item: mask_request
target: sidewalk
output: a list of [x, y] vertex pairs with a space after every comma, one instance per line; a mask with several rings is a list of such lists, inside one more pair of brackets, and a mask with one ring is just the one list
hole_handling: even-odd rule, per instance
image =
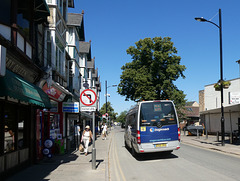
[[218, 151], [225, 153], [231, 154], [236, 156], [240, 156], [240, 144], [230, 144], [228, 140], [226, 141], [225, 139], [225, 146], [223, 146], [222, 147], [221, 142], [216, 142], [217, 138], [216, 136], [208, 135], [208, 139], [206, 139], [206, 136], [201, 136], [198, 138], [195, 136], [181, 135], [181, 142], [184, 144], [194, 145], [195, 146], [207, 149]]
[[20, 180], [29, 181], [40, 181], [44, 180], [59, 181], [83, 181], [96, 181], [94, 180], [108, 181], [108, 155], [111, 138], [111, 133], [107, 135], [107, 140], [102, 140], [102, 137], [98, 137], [95, 142], [96, 154], [96, 170], [92, 170], [92, 144], [89, 148], [90, 153], [86, 156], [82, 153], [77, 150], [67, 154], [55, 156], [50, 160], [43, 161], [39, 164], [33, 165], [23, 170], [8, 178], [7, 181], [16, 181]]

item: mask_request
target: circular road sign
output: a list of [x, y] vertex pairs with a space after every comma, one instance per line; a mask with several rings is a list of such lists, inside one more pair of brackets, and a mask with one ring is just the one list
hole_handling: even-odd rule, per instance
[[88, 106], [93, 106], [91, 105], [95, 104], [96, 100], [97, 100], [97, 96], [95, 92], [96, 91], [94, 91], [91, 89], [85, 89], [85, 91], [84, 89], [80, 95], [80, 100], [83, 105]]

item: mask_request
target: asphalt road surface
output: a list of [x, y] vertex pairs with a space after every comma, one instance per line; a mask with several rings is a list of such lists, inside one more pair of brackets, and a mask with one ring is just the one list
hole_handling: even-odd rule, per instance
[[164, 181], [178, 180], [183, 181], [209, 181], [225, 181], [240, 180], [240, 157], [233, 156], [217, 152], [217, 151], [208, 150], [195, 147], [189, 145], [181, 144], [180, 150], [173, 151], [171, 155], [157, 153], [144, 155], [137, 159], [132, 156], [130, 151], [125, 148], [124, 143], [124, 130], [117, 126], [111, 133], [112, 137], [109, 155], [109, 181], [155, 181], [159, 180]]

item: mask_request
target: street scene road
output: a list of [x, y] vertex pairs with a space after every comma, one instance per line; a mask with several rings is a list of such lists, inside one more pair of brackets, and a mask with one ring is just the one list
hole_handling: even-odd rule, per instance
[[207, 180], [228, 181], [235, 180], [240, 180], [239, 174], [240, 158], [238, 145], [226, 144], [225, 147], [215, 145], [214, 137], [209, 137], [207, 141], [204, 137], [198, 138], [195, 136], [186, 136], [182, 135], [182, 139], [181, 148], [169, 155], [163, 154], [147, 154], [141, 157], [135, 158], [131, 155], [131, 151], [127, 150], [124, 145], [124, 129], [118, 126], [110, 130], [106, 140], [104, 140], [100, 136], [96, 141], [96, 148], [97, 152], [96, 157], [96, 170], [92, 170], [92, 144], [89, 149], [90, 151], [88, 156], [85, 156], [77, 150], [60, 156], [56, 156], [47, 162], [47, 160], [22, 170], [8, 178], [7, 181], [13, 181], [25, 179], [23, 181], [37, 181], [48, 180], [55, 181], [64, 180], [79, 181], [84, 180], [93, 181], [97, 180], [102, 181], [149, 181], [162, 180], [167, 181], [171, 180], [190, 181], [194, 180], [198, 181]]
[[109, 156], [109, 172], [110, 180], [115, 181], [120, 181], [137, 180], [141, 181], [148, 180], [213, 180], [240, 180], [239, 171], [240, 161], [240, 157], [230, 155], [210, 150], [200, 148], [186, 144], [181, 144], [180, 150], [174, 151], [171, 155], [161, 154], [147, 154], [138, 158], [134, 158], [131, 154], [131, 152], [125, 148], [124, 143], [124, 130], [119, 127], [115, 127], [117, 128], [112, 132], [112, 138]]

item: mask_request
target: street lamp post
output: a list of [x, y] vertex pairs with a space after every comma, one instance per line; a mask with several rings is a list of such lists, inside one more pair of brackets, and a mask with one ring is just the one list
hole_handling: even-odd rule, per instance
[[219, 9], [219, 25], [215, 24], [215, 23], [205, 19], [206, 18], [201, 17], [201, 18], [198, 17], [194, 19], [200, 22], [208, 22], [214, 25], [219, 28], [220, 47], [220, 79], [221, 85], [220, 83], [221, 89], [221, 129], [222, 141], [221, 139], [222, 146], [225, 146], [225, 141], [224, 143], [225, 138], [225, 134], [224, 121], [225, 123], [224, 115], [223, 98], [223, 87], [222, 83], [223, 79], [223, 68], [222, 51], [222, 26], [221, 13], [221, 9]]
[[115, 85], [107, 86], [107, 79], [105, 82], [105, 87], [106, 91], [105, 89], [106, 102], [106, 114], [107, 112], [107, 95], [108, 97], [107, 89], [110, 87], [116, 87], [118, 85]]

